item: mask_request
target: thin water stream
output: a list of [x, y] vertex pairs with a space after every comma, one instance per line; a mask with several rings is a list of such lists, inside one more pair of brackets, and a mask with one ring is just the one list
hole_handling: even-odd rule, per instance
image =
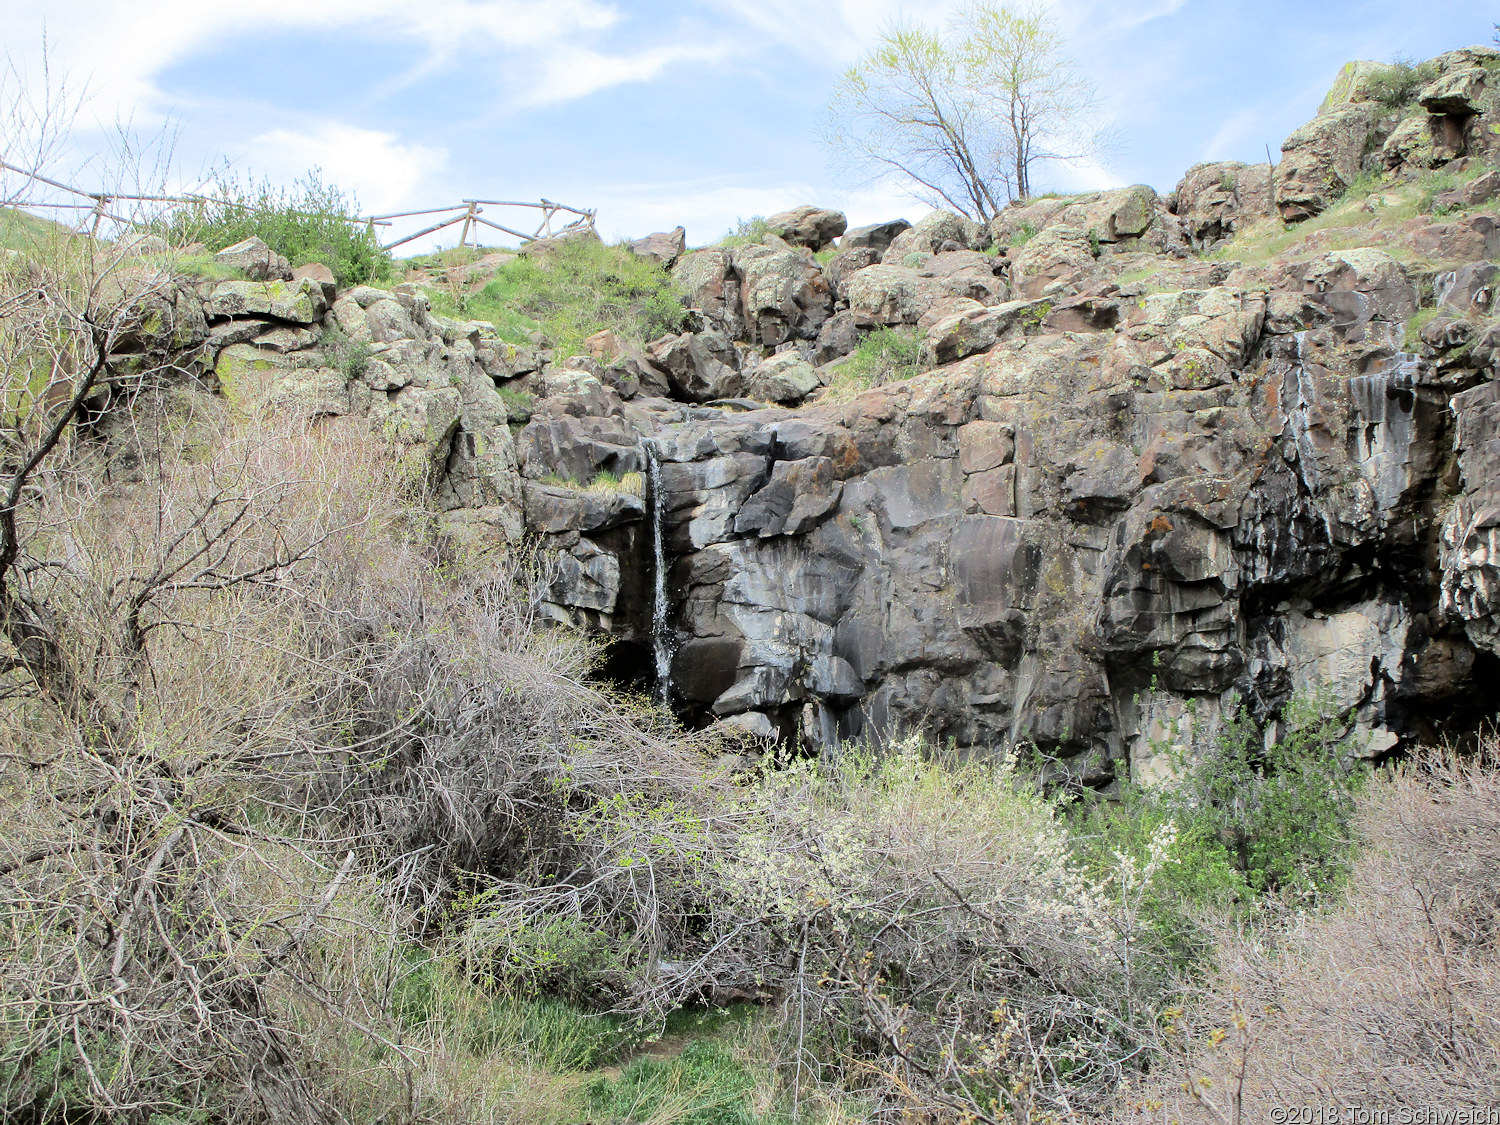
[[665, 546], [664, 499], [661, 483], [661, 466], [656, 450], [649, 441], [643, 444], [646, 461], [654, 561], [651, 635], [658, 695], [664, 705], [671, 705], [671, 664], [674, 646], [670, 623], [667, 585], [668, 563]]

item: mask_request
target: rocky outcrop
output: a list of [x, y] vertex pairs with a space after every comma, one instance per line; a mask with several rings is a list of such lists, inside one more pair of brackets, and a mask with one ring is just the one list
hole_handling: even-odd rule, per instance
[[1493, 68], [1500, 59], [1500, 50], [1473, 46], [1436, 57], [1417, 72], [1434, 76], [1407, 105], [1392, 105], [1389, 96], [1394, 66], [1363, 62], [1346, 65], [1315, 118], [1294, 132], [1282, 145], [1283, 158], [1276, 170], [1275, 204], [1283, 220], [1299, 221], [1325, 210], [1360, 173], [1430, 169], [1463, 157], [1492, 161], [1500, 151], [1500, 86]]
[[1210, 251], [1221, 241], [1231, 236], [1243, 221], [1274, 214], [1272, 187], [1273, 165], [1248, 165], [1240, 162], [1226, 161], [1203, 163], [1191, 167], [1177, 187], [1170, 204], [1172, 210], [1181, 220], [1183, 231], [1196, 251]]
[[[1198, 164], [1165, 199], [1144, 185], [1015, 203], [985, 225], [945, 212], [846, 231], [842, 214], [805, 205], [772, 217], [761, 241], [685, 251], [681, 229], [632, 244], [673, 276], [687, 307], [680, 331], [646, 343], [600, 331], [573, 357], [504, 344], [490, 326], [435, 318], [418, 288], [338, 290], [319, 276], [206, 283], [150, 310], [121, 350], [175, 346], [197, 355], [232, 404], [370, 425], [404, 447], [427, 475], [450, 543], [509, 544], [525, 529], [550, 549], [553, 564], [536, 590], [544, 618], [614, 638], [617, 669], [635, 662], [691, 724], [724, 723], [813, 749], [920, 728], [968, 753], [1034, 750], [1062, 780], [1105, 789], [1120, 777], [1167, 778], [1186, 730], [1208, 735], [1238, 701], [1267, 722], [1295, 692], [1318, 692], [1345, 721], [1356, 752], [1375, 758], [1418, 738], [1466, 729], [1495, 706], [1484, 685], [1500, 671], [1500, 308], [1500, 215], [1483, 207], [1500, 190], [1500, 172], [1475, 166], [1495, 154], [1491, 51], [1444, 55], [1405, 110], [1381, 102], [1391, 67], [1346, 68], [1315, 120], [1287, 140], [1280, 165]], [[1393, 189], [1435, 161], [1456, 175], [1421, 215], [1390, 220], [1378, 198], [1345, 229], [1294, 234], [1281, 252], [1234, 260], [1237, 238], [1261, 218], [1301, 219], [1324, 209], [1355, 176], [1385, 169]], [[922, 375], [861, 388], [846, 357], [873, 331], [921, 356]], [[497, 389], [509, 384], [531, 398], [513, 417]]]
[[[1261, 216], [1312, 214], [1367, 164], [1391, 130], [1364, 71], [1348, 74], [1313, 126], [1292, 136], [1281, 165], [1199, 164], [1165, 200], [1142, 186], [1007, 207], [986, 229], [952, 214], [850, 231], [824, 268], [786, 240], [686, 254], [675, 271], [703, 326], [652, 346], [652, 357], [674, 375], [672, 399], [620, 395], [595, 381], [553, 391], [521, 434], [522, 472], [535, 481], [658, 465], [643, 501], [588, 505], [528, 483], [528, 521], [574, 561], [549, 591], [554, 617], [608, 630], [624, 643], [671, 652], [668, 691], [690, 723], [729, 722], [816, 748], [916, 727], [976, 752], [1031, 746], [1073, 783], [1106, 788], [1118, 777], [1166, 778], [1185, 730], [1211, 731], [1237, 699], [1266, 719], [1296, 692], [1318, 692], [1347, 723], [1356, 752], [1373, 757], [1440, 730], [1458, 730], [1488, 708], [1473, 685], [1500, 669], [1500, 516], [1495, 288], [1500, 218], [1481, 212], [1415, 218], [1358, 249], [1318, 249], [1319, 234], [1262, 267], [1200, 257]], [[819, 395], [860, 334], [893, 326], [920, 339], [928, 373], [834, 401]], [[1453, 98], [1482, 98], [1474, 77], [1452, 80]], [[652, 542], [662, 542], [662, 605], [654, 591]], [[1450, 103], [1436, 90], [1418, 109], [1429, 116]]]
[[453, 546], [486, 550], [518, 543], [524, 531], [520, 482], [508, 411], [497, 388], [542, 366], [537, 352], [503, 342], [491, 324], [434, 317], [422, 292], [404, 284], [388, 291], [361, 285], [340, 294], [327, 269], [280, 269], [259, 240], [250, 240], [216, 256], [263, 280], [182, 281], [171, 303], [157, 297], [143, 313], [139, 332], [121, 338], [114, 362], [129, 365], [132, 351], [173, 352], [177, 370], [198, 376], [243, 414], [271, 411], [281, 418], [325, 425], [335, 420], [366, 426], [394, 442], [428, 484], [443, 535]]

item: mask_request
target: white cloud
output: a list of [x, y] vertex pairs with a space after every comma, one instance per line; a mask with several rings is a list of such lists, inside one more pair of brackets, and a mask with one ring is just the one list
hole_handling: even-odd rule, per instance
[[607, 55], [584, 47], [564, 46], [553, 51], [545, 60], [540, 78], [520, 100], [520, 105], [539, 105], [571, 100], [620, 84], [653, 80], [667, 65], [686, 60], [709, 62], [720, 60], [730, 51], [728, 43], [708, 44], [685, 43], [660, 46], [628, 55]]
[[422, 201], [426, 194], [442, 194], [441, 173], [449, 157], [445, 148], [401, 143], [394, 134], [359, 128], [336, 122], [323, 122], [305, 130], [278, 128], [256, 136], [249, 143], [245, 162], [258, 175], [268, 175], [275, 182], [289, 182], [315, 166], [321, 168], [325, 181], [356, 195], [365, 214], [387, 212]]
[[206, 47], [231, 43], [240, 35], [282, 30], [329, 31], [357, 28], [363, 32], [410, 39], [427, 52], [429, 65], [462, 49], [533, 50], [559, 44], [567, 45], [579, 36], [606, 30], [620, 20], [614, 5], [591, 0], [323, 0], [313, 3], [268, 3], [252, 0], [59, 0], [0, 0], [0, 15], [12, 53], [23, 56], [39, 54], [44, 29], [59, 62], [89, 80], [94, 94], [94, 109], [102, 118], [163, 111], [166, 101], [153, 80], [165, 68]]

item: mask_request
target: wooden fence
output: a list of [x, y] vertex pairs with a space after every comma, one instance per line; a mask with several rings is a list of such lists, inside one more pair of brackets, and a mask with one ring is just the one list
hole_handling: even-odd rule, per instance
[[[478, 244], [481, 226], [491, 228], [526, 242], [593, 229], [596, 213], [543, 199], [537, 202], [465, 199], [456, 205], [352, 218], [351, 223], [365, 225], [373, 236], [378, 228], [391, 228], [403, 219], [442, 215], [440, 220], [416, 232], [380, 244], [382, 249], [389, 250], [462, 223], [459, 245]], [[96, 192], [86, 191], [0, 160], [0, 168], [24, 176], [29, 180], [65, 192], [88, 202], [14, 201], [10, 206], [36, 210], [57, 209], [87, 211], [78, 229], [97, 236], [105, 218], [128, 228], [138, 221], [115, 214], [112, 209], [118, 203], [142, 203], [172, 206], [211, 202], [210, 198], [200, 195], [175, 196]], [[483, 216], [487, 208], [506, 208], [541, 213], [541, 220], [530, 234]], [[554, 222], [560, 215], [574, 217], [554, 228]]]

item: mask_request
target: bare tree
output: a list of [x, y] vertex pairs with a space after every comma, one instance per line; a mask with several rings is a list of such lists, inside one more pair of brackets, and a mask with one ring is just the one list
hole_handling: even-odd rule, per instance
[[944, 36], [918, 23], [900, 22], [886, 31], [878, 44], [843, 75], [830, 104], [826, 138], [837, 154], [854, 168], [911, 182], [916, 196], [934, 206], [948, 206], [974, 219], [987, 220], [1010, 200], [1030, 197], [1036, 168], [1045, 164], [1075, 162], [1098, 152], [1103, 136], [1093, 121], [1097, 104], [1092, 85], [1064, 55], [1065, 41], [1043, 8], [977, 1], [960, 8]]

